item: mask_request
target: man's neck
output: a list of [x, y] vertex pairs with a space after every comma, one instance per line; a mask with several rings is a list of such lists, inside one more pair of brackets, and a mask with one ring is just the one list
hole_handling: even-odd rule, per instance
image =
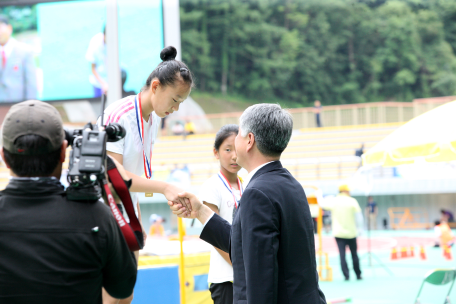
[[252, 155], [251, 154], [249, 163], [244, 165], [244, 167], [248, 172], [249, 173], [251, 172], [260, 166], [270, 162], [272, 161], [276, 161], [280, 160], [280, 157], [268, 157], [263, 155], [259, 153], [256, 153], [256, 155]]
[[[56, 168], [51, 174], [51, 175], [44, 176], [40, 175], [34, 176], [30, 176], [30, 178], [33, 177], [54, 177], [59, 180], [60, 180], [61, 176], [62, 168], [62, 164], [60, 163]], [[16, 174], [10, 169], [10, 176], [15, 177], [25, 177], [23, 176], [19, 176]], [[28, 177], [27, 175], [26, 179]]]
[[7, 39], [4, 43], [0, 43], [0, 46], [4, 47], [10, 42], [14, 39], [10, 37], [9, 36], [8, 41]]
[[9, 39], [4, 42], [5, 43], [0, 43], [0, 46], [4, 47], [5, 46], [9, 43], [8, 42], [13, 38], [7, 38]]
[[145, 91], [142, 91], [139, 93], [141, 97], [141, 102], [142, 116], [144, 119], [144, 120], [148, 121], [150, 115], [153, 111], [154, 110], [152, 105], [150, 102], [150, 97], [151, 99], [150, 93], [150, 89], [149, 89]]

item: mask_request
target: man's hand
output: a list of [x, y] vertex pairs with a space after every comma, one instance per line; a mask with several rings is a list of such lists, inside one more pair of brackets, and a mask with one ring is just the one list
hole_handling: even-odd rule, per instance
[[184, 192], [178, 194], [179, 198], [185, 198], [191, 208], [190, 210], [185, 206], [179, 203], [175, 203], [171, 201], [168, 201], [171, 211], [178, 216], [184, 218], [195, 218], [199, 220], [204, 225], [209, 218], [214, 212], [208, 207], [201, 202], [194, 194]]
[[167, 184], [169, 185], [165, 188], [164, 194], [167, 200], [172, 202], [176, 204], [180, 204], [182, 206], [180, 207], [185, 207], [187, 211], [192, 211], [192, 207], [190, 202], [187, 197], [183, 196], [179, 196], [180, 193], [185, 193], [185, 191], [178, 187], [171, 184]]

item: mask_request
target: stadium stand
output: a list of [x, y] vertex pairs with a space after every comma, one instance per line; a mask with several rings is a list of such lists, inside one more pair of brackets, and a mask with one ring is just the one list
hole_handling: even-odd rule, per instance
[[[298, 180], [303, 182], [312, 180], [335, 179], [343, 179], [349, 177], [356, 172], [360, 164], [360, 159], [354, 155], [356, 150], [364, 143], [366, 151], [402, 124], [389, 124], [356, 126], [303, 129], [295, 130], [287, 148], [282, 156], [282, 161], [284, 165]], [[206, 134], [202, 135], [190, 135], [184, 140], [179, 136], [173, 136], [161, 137], [154, 147], [152, 166], [156, 168], [171, 169], [177, 166], [187, 166], [191, 173], [192, 185], [200, 185], [209, 177], [218, 171], [220, 165], [215, 160], [212, 151], [212, 147], [215, 134]]]
[[[369, 149], [386, 136], [395, 130], [401, 123], [386, 124], [319, 128], [315, 128], [295, 130], [289, 144], [282, 157], [282, 164], [301, 182], [316, 180], [327, 180], [344, 179], [354, 175], [360, 164], [360, 159], [354, 155], [356, 150], [364, 142], [365, 150]], [[189, 135], [184, 141], [182, 136], [170, 136], [160, 137], [154, 147], [152, 163], [154, 171], [168, 171], [178, 166], [187, 166], [191, 174], [191, 184], [197, 186], [201, 184], [208, 178], [219, 170], [219, 165], [212, 154], [212, 147], [215, 134], [204, 134], [200, 135]], [[2, 161], [0, 168], [0, 189], [4, 189], [9, 179], [9, 172]], [[68, 166], [66, 161], [64, 168]]]

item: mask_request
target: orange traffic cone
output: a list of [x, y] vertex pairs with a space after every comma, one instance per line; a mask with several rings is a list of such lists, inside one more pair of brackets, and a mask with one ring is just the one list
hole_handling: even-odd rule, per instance
[[414, 248], [412, 245], [410, 248], [410, 257], [414, 257]]
[[391, 260], [397, 260], [398, 258], [397, 249], [394, 247], [393, 246], [391, 253]]
[[401, 256], [399, 257], [403, 258], [407, 258], [408, 256], [407, 248], [406, 247], [402, 247], [401, 250]]
[[420, 257], [422, 260], [426, 260], [426, 254], [423, 246], [420, 246]]

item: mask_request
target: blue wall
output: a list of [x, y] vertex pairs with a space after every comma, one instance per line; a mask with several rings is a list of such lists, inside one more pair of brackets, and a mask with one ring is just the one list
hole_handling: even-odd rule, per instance
[[137, 282], [134, 291], [134, 295], [133, 304], [180, 304], [179, 276], [178, 273], [178, 266], [170, 266], [168, 267], [152, 268], [142, 269], [138, 270]]
[[[88, 79], [91, 72], [90, 64], [86, 61], [85, 56], [90, 39], [96, 34], [102, 31], [106, 21], [106, 10], [105, 1], [101, 0], [94, 1], [75, 1], [37, 4], [38, 32], [41, 41], [42, 49], [40, 57], [40, 66], [43, 70], [43, 94], [41, 98], [45, 100], [60, 99], [85, 98], [93, 97], [93, 89]], [[119, 42], [120, 64], [127, 72], [127, 81], [125, 85], [125, 90], [139, 92], [147, 77], [160, 61], [159, 55], [163, 45], [163, 29], [162, 6], [161, 0], [136, 1], [132, 0], [118, 0], [119, 30]]]

